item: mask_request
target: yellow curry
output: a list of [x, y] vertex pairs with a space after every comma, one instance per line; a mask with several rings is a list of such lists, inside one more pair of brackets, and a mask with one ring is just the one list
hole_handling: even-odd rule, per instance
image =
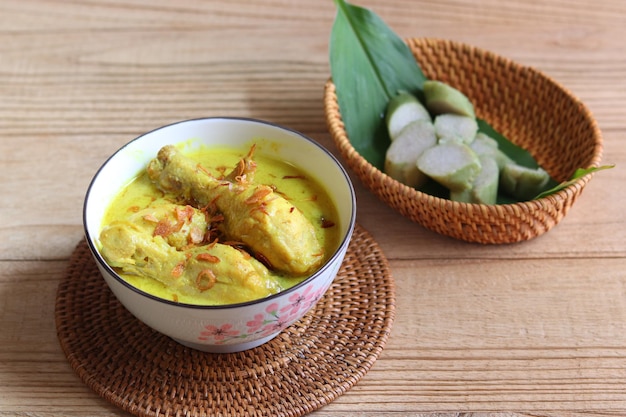
[[206, 305], [223, 305], [262, 298], [293, 286], [315, 272], [333, 253], [339, 242], [336, 210], [330, 198], [321, 186], [308, 174], [291, 165], [264, 155], [255, 155], [255, 145], [248, 152], [226, 148], [205, 148], [188, 153], [174, 146], [164, 146], [140, 175], [121, 191], [107, 210], [99, 240], [101, 253], [107, 262], [131, 285], [156, 296], [182, 303]]

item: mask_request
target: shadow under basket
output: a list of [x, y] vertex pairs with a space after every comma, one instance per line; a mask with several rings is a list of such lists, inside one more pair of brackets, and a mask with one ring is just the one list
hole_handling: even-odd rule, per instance
[[[595, 120], [584, 104], [565, 88], [535, 69], [520, 65], [506, 58], [465, 44], [445, 40], [417, 38], [406, 41], [427, 78], [445, 82], [465, 93], [473, 103], [478, 117], [483, 119], [512, 142], [530, 152], [541, 166], [558, 182], [568, 180], [577, 168], [599, 167], [602, 154], [602, 136]], [[548, 231], [561, 221], [594, 174], [587, 174], [558, 192], [543, 198], [512, 204], [485, 205], [456, 202], [424, 193], [391, 178], [362, 157], [353, 146], [345, 130], [332, 80], [328, 80], [325, 86], [324, 104], [327, 126], [336, 145], [347, 164], [370, 191], [402, 215], [434, 232], [464, 241], [488, 244], [514, 243], [531, 239]]]

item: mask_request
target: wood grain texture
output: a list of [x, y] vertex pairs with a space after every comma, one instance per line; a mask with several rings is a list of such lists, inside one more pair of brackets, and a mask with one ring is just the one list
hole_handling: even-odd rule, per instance
[[[373, 235], [389, 259], [398, 292], [396, 321], [386, 349], [367, 375], [348, 392], [312, 415], [320, 417], [362, 416], [477, 417], [612, 417], [626, 415], [626, 196], [624, 192], [626, 156], [626, 4], [621, 0], [417, 0], [365, 0], [356, 3], [373, 9], [401, 36], [450, 38], [487, 49], [541, 70], [578, 96], [595, 115], [604, 136], [604, 162], [618, 166], [595, 176], [569, 214], [554, 230], [537, 239], [520, 244], [501, 246], [471, 245], [434, 234], [398, 216], [355, 181], [358, 201], [358, 222]], [[54, 320], [55, 292], [74, 247], [82, 237], [82, 201], [92, 175], [110, 154], [136, 136], [161, 125], [188, 118], [222, 115], [262, 118], [302, 131], [337, 154], [325, 126], [322, 103], [323, 85], [329, 75], [328, 41], [335, 13], [333, 1], [261, 0], [209, 1], [114, 0], [7, 0], [0, 2], [0, 364], [0, 416], [126, 416], [91, 391], [75, 375], [58, 345]]]

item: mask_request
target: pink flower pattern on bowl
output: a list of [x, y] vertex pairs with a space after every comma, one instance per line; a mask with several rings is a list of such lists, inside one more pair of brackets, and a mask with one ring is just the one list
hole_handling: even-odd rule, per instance
[[325, 292], [326, 288], [319, 288], [315, 289], [316, 285], [311, 284], [306, 287], [300, 292], [294, 292], [288, 299], [286, 305], [280, 306], [278, 302], [269, 304], [265, 309], [264, 313], [255, 314], [252, 319], [246, 322], [246, 329], [239, 330], [234, 323], [225, 323], [219, 326], [211, 325], [206, 325], [200, 333], [198, 337], [198, 341], [206, 343], [223, 344], [234, 339], [247, 339], [252, 337], [256, 338], [269, 336], [282, 330], [287, 327], [300, 318], [301, 312], [305, 312], [311, 307], [316, 304]]

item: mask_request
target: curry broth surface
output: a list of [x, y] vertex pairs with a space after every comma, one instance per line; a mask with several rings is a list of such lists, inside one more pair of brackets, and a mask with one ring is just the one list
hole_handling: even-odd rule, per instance
[[[307, 173], [283, 161], [278, 160], [257, 151], [253, 158], [257, 165], [253, 183], [271, 185], [279, 193], [300, 210], [314, 226], [317, 238], [324, 248], [325, 256], [322, 266], [339, 246], [339, 225], [323, 227], [324, 222], [337, 223], [338, 218], [335, 206], [322, 186]], [[103, 227], [116, 220], [123, 220], [139, 210], [149, 207], [153, 208], [172, 200], [161, 192], [149, 179], [147, 174], [144, 170], [139, 176], [132, 181], [114, 198], [106, 212], [103, 221]], [[216, 177], [221, 177], [230, 172], [248, 151], [222, 147], [204, 147], [197, 150], [185, 151], [185, 155], [200, 163], [204, 169]], [[161, 298], [188, 304], [208, 305], [220, 303], [208, 303], [204, 298], [176, 293], [159, 281], [141, 276], [125, 274], [118, 270], [118, 274], [130, 284], [141, 290]], [[274, 280], [282, 290], [292, 287], [309, 276], [290, 277], [271, 271], [267, 278]]]

